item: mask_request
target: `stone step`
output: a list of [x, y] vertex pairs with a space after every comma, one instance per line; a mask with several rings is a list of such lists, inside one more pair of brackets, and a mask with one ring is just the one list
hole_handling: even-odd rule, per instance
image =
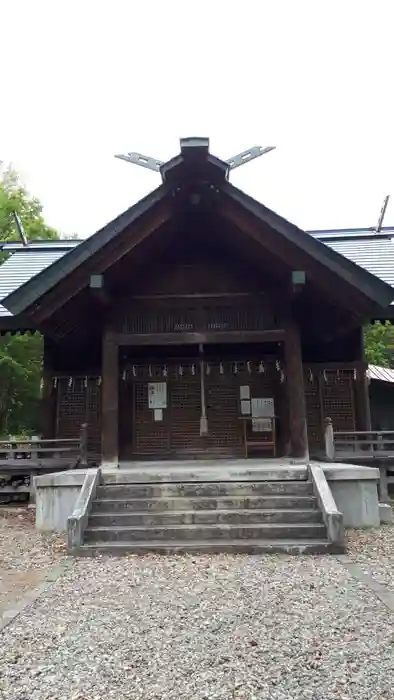
[[111, 542], [98, 541], [94, 543], [87, 543], [81, 546], [75, 554], [82, 556], [108, 555], [119, 556], [133, 554], [147, 554], [153, 552], [164, 555], [171, 554], [218, 554], [222, 553], [235, 554], [248, 554], [253, 555], [264, 554], [309, 555], [324, 554], [338, 554], [343, 553], [344, 547], [333, 544], [325, 539], [291, 539], [273, 540], [265, 539], [243, 540], [212, 540], [203, 541], [199, 540], [164, 542], [160, 540], [152, 541], [133, 541]]
[[150, 527], [170, 527], [174, 525], [236, 524], [283, 523], [322, 523], [322, 514], [318, 509], [294, 510], [289, 509], [283, 510], [262, 509], [230, 510], [212, 510], [177, 511], [149, 512], [113, 513], [95, 513], [90, 516], [89, 527], [116, 527], [120, 529], [136, 525]]
[[312, 483], [307, 481], [263, 481], [259, 482], [234, 482], [182, 483], [122, 484], [110, 484], [97, 486], [96, 498], [113, 499], [130, 499], [143, 498], [148, 499], [155, 498], [192, 497], [239, 496], [248, 497], [253, 495], [264, 496], [270, 495], [313, 496], [313, 490]]
[[316, 497], [312, 496], [298, 496], [274, 495], [272, 496], [249, 496], [245, 497], [237, 496], [231, 497], [221, 496], [189, 498], [178, 497], [170, 498], [134, 498], [130, 499], [124, 498], [113, 499], [109, 498], [102, 498], [94, 500], [92, 504], [92, 513], [124, 513], [136, 511], [141, 512], [154, 512], [204, 510], [215, 510], [219, 509], [226, 510], [265, 509], [280, 510], [287, 509], [317, 509]]
[[94, 527], [89, 524], [84, 533], [84, 543], [94, 542], [149, 541], [159, 540], [169, 542], [173, 540], [184, 541], [197, 540], [202, 541], [212, 539], [216, 540], [249, 539], [323, 539], [326, 535], [325, 525], [316, 523], [276, 524], [269, 523], [242, 525], [221, 524], [213, 525], [172, 525], [167, 527], [127, 526], [120, 528], [118, 526]]
[[266, 464], [264, 459], [260, 460], [214, 460], [189, 460], [181, 466], [178, 462], [173, 463], [169, 461], [165, 464], [161, 462], [155, 464], [151, 462], [147, 463], [129, 463], [129, 468], [122, 468], [122, 464], [118, 465], [122, 469], [103, 470], [102, 477], [104, 484], [133, 483], [157, 483], [162, 482], [169, 483], [239, 481], [257, 482], [262, 481], [308, 480], [308, 470], [305, 463], [292, 464], [284, 462], [280, 464]]

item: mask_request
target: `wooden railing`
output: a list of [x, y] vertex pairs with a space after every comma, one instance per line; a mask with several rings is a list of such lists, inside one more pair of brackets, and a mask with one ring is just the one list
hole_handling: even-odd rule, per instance
[[375, 460], [394, 459], [394, 431], [381, 431], [377, 430], [365, 431], [334, 431], [331, 419], [327, 418], [325, 422], [325, 446], [327, 459], [336, 460], [353, 460], [357, 459], [368, 460]]
[[381, 502], [390, 502], [388, 490], [388, 483], [394, 483], [394, 476], [390, 475], [389, 470], [394, 470], [394, 431], [381, 431], [377, 430], [365, 431], [334, 431], [331, 418], [325, 418], [325, 453], [326, 459], [333, 462], [337, 461], [358, 463], [362, 465], [366, 463], [379, 467], [380, 472], [379, 489]]
[[87, 424], [82, 424], [79, 438], [58, 438], [52, 439], [28, 438], [20, 440], [11, 439], [0, 441], [0, 467], [1, 471], [21, 470], [26, 467], [28, 469], [55, 469], [66, 464], [70, 466], [87, 466]]

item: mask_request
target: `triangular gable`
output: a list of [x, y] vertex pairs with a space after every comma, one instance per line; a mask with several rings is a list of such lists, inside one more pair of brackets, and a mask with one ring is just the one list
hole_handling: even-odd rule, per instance
[[[286, 242], [299, 249], [312, 260], [324, 266], [334, 278], [338, 277], [360, 293], [370, 304], [385, 308], [394, 300], [394, 290], [387, 284], [325, 245], [252, 198], [228, 182], [228, 165], [209, 154], [205, 142], [199, 147], [197, 138], [190, 146], [184, 144], [181, 154], [162, 166], [161, 171], [163, 184], [96, 233], [11, 294], [3, 300], [4, 306], [14, 314], [26, 312], [54, 287], [59, 286], [76, 271], [90, 261], [94, 261], [108, 244], [117, 245], [118, 238], [128, 229], [131, 248], [138, 242], [134, 228], [144, 216], [148, 216], [153, 210], [165, 202], [175, 202], [174, 196], [186, 185], [202, 184], [223, 197], [224, 204], [220, 213], [227, 217], [231, 215], [230, 209], [248, 215], [257, 227], [262, 224], [267, 227]], [[82, 284], [88, 285], [90, 279], [86, 277]]]

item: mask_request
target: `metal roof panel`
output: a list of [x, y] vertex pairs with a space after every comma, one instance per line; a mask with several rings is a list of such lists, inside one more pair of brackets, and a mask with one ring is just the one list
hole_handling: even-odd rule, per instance
[[371, 379], [390, 383], [394, 383], [394, 369], [387, 368], [374, 365], [369, 365], [367, 372], [367, 376]]
[[[0, 301], [19, 288], [33, 277], [56, 261], [66, 253], [70, 248], [61, 248], [53, 247], [52, 249], [38, 250], [30, 247], [18, 249], [8, 257], [0, 267]], [[12, 314], [0, 304], [0, 316], [11, 316]]]
[[335, 239], [322, 241], [329, 247], [375, 275], [388, 284], [394, 287], [394, 241], [389, 237], [369, 237], [364, 239], [360, 238], [343, 240]]

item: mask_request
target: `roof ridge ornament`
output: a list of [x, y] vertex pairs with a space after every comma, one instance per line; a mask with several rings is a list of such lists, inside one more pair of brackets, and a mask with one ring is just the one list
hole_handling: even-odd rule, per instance
[[[255, 146], [221, 162], [227, 164], [229, 171], [241, 166], [248, 162], [269, 152], [275, 149], [275, 146], [269, 146], [265, 147], [259, 146]], [[162, 167], [167, 163], [149, 156], [146, 156], [137, 152], [130, 152], [126, 154], [116, 154], [115, 157], [138, 166], [146, 168], [156, 172], [160, 172]], [[181, 154], [186, 146], [199, 146], [200, 141], [203, 146], [209, 145], [209, 140], [200, 138], [188, 138], [184, 139], [180, 139]]]

